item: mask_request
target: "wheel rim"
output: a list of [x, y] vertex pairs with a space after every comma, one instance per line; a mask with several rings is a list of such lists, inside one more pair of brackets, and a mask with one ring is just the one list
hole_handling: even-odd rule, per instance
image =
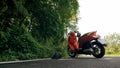
[[74, 52], [69, 49], [68, 52], [68, 53], [70, 56], [74, 56], [76, 54]]
[[97, 45], [94, 49], [94, 53], [97, 55], [101, 54], [101, 50]]

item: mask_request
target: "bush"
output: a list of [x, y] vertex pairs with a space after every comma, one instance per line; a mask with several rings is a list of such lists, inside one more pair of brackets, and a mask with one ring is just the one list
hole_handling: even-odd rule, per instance
[[15, 56], [15, 52], [10, 50], [11, 49], [7, 50], [6, 50], [0, 54], [0, 61], [13, 61], [17, 60], [17, 57]]
[[116, 55], [119, 56], [120, 56], [120, 47], [118, 46], [109, 46], [111, 47], [106, 47], [106, 55], [110, 55], [115, 56], [113, 55], [117, 56]]
[[66, 49], [67, 49], [66, 45], [66, 41], [62, 42], [61, 44], [57, 45], [53, 43], [55, 41], [51, 38], [49, 38], [40, 42], [39, 42], [34, 38], [32, 36], [28, 31], [27, 33], [26, 27], [25, 29], [24, 25], [20, 27], [21, 26], [15, 25], [12, 26], [5, 31], [0, 31], [1, 38], [0, 39], [1, 40], [0, 47], [0, 61], [4, 61], [19, 60], [33, 59], [44, 58], [52, 57], [56, 52], [59, 52], [62, 56], [63, 57], [67, 56], [67, 54]]

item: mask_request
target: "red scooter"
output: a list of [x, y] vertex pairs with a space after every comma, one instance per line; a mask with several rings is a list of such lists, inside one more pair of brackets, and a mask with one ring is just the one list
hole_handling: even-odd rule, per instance
[[92, 55], [97, 58], [102, 58], [105, 54], [105, 48], [104, 47], [106, 46], [106, 42], [102, 39], [100, 39], [100, 35], [96, 34], [97, 31], [89, 32], [85, 34], [82, 36], [81, 35], [78, 31], [75, 31], [75, 32], [77, 35], [78, 39], [79, 49], [76, 51], [71, 50], [69, 46], [68, 47], [68, 55], [73, 58], [78, 54], [83, 54]]

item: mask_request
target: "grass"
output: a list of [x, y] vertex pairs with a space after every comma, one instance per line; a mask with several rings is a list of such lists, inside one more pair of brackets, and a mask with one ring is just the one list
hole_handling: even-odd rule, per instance
[[106, 56], [120, 56], [120, 47], [119, 46], [116, 46], [112, 47], [106, 47]]

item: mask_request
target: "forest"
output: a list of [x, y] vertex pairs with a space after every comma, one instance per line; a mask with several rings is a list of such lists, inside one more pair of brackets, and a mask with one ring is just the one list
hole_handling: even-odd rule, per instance
[[76, 19], [77, 14], [79, 5], [77, 0], [0, 0], [0, 61], [19, 60], [32, 59], [41, 58], [45, 58], [50, 57], [56, 52], [58, 52], [62, 54], [62, 56], [65, 56], [66, 54], [66, 42], [64, 41], [67, 41], [65, 37], [66, 32], [66, 28], [75, 28], [76, 26], [71, 24], [71, 21], [75, 21]]

